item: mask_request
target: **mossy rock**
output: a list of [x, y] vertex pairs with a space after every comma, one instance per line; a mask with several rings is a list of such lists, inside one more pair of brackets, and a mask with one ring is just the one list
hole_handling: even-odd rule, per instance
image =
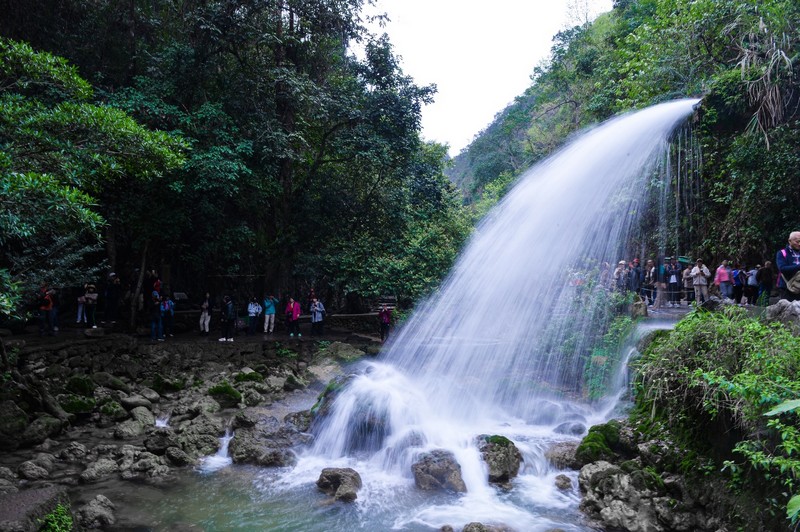
[[185, 387], [185, 381], [177, 379], [168, 379], [157, 373], [153, 378], [150, 388], [160, 394], [175, 392], [183, 390]]
[[238, 405], [242, 399], [242, 394], [226, 381], [221, 383], [210, 388], [208, 392], [222, 407], [229, 407]]
[[584, 465], [601, 460], [612, 460], [615, 456], [613, 452], [608, 445], [603, 435], [598, 432], [590, 432], [581, 442], [576, 450], [575, 455], [576, 459], [580, 464]]
[[58, 397], [60, 406], [68, 413], [75, 414], [88, 414], [92, 412], [96, 405], [95, 399], [76, 394], [66, 394]]
[[236, 382], [263, 382], [264, 378], [262, 374], [256, 371], [251, 371], [244, 373], [239, 373], [235, 375], [234, 380]]
[[589, 434], [596, 433], [601, 434], [607, 446], [612, 449], [618, 445], [620, 441], [620, 435], [621, 423], [617, 420], [612, 420], [607, 423], [593, 426], [588, 430]]
[[128, 418], [128, 414], [126, 410], [122, 407], [120, 403], [112, 400], [105, 403], [100, 406], [99, 410], [102, 415], [106, 416], [111, 419], [117, 421]]
[[87, 397], [91, 397], [97, 386], [93, 380], [89, 376], [81, 375], [77, 375], [70, 378], [65, 385], [66, 390], [75, 394]]
[[506, 447], [513, 445], [512, 441], [505, 437], [500, 435], [481, 435], [480, 437], [487, 443], [496, 445]]

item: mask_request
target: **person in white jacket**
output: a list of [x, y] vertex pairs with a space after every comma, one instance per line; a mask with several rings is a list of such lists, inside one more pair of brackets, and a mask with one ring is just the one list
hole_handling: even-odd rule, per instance
[[691, 272], [692, 281], [695, 294], [695, 300], [699, 305], [708, 299], [708, 278], [711, 274], [707, 267], [703, 263], [702, 259], [697, 259], [696, 264]]
[[250, 301], [248, 305], [248, 335], [252, 335], [255, 334], [256, 328], [260, 315], [262, 311], [262, 308], [258, 301], [255, 297], [251, 297]]

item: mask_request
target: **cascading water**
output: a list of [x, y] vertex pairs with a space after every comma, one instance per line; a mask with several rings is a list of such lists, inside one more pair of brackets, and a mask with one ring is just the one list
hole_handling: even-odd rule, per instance
[[[584, 353], [596, 339], [598, 325], [609, 317], [601, 280], [624, 254], [646, 200], [646, 183], [657, 175], [668, 150], [672, 130], [689, 116], [698, 100], [683, 100], [659, 105], [609, 121], [582, 135], [555, 155], [532, 168], [478, 228], [441, 290], [418, 309], [392, 342], [381, 363], [373, 363], [342, 390], [318, 431], [314, 447], [281, 482], [295, 486], [317, 476], [321, 467], [349, 465], [360, 471], [366, 487], [358, 496], [365, 527], [371, 520], [371, 508], [393, 515], [392, 527], [462, 525], [472, 521], [504, 524], [520, 530], [545, 530], [554, 526], [583, 531], [579, 522], [566, 522], [559, 515], [562, 508], [575, 506], [577, 494], [560, 492], [552, 486], [556, 473], [541, 456], [549, 443], [569, 439], [553, 430], [571, 423], [583, 427], [606, 419], [618, 393], [611, 389], [608, 401], [591, 404], [579, 401], [579, 381], [585, 361]], [[434, 449], [449, 449], [459, 462], [468, 491], [462, 496], [420, 497], [412, 488], [411, 464], [424, 452]], [[524, 467], [511, 493], [505, 494], [488, 485], [486, 470], [474, 441], [479, 434], [499, 434], [512, 439], [524, 454]]]
[[[315, 428], [315, 442], [290, 469], [231, 467], [224, 438], [219, 454], [204, 461], [196, 486], [174, 491], [168, 499], [160, 491], [145, 510], [163, 524], [189, 519], [209, 530], [331, 531], [348, 530], [384, 530], [429, 531], [449, 524], [458, 530], [470, 522], [504, 525], [516, 531], [541, 532], [556, 529], [572, 532], [594, 530], [578, 511], [577, 472], [555, 469], [543, 455], [553, 443], [578, 440], [588, 426], [610, 419], [626, 386], [625, 357], [634, 350], [629, 346], [621, 350], [621, 370], [610, 374], [604, 399], [586, 401], [582, 380], [588, 356], [613, 316], [605, 283], [613, 264], [629, 255], [628, 243], [636, 239], [641, 215], [655, 211], [663, 222], [670, 213], [663, 198], [650, 210], [649, 190], [667, 191], [670, 175], [670, 142], [673, 130], [692, 113], [696, 99], [663, 104], [612, 120], [580, 136], [560, 152], [531, 169], [479, 227], [441, 290], [422, 306], [395, 337], [380, 362], [371, 362], [340, 389]], [[467, 493], [427, 492], [416, 488], [411, 467], [421, 454], [436, 449], [450, 450], [460, 466]], [[508, 492], [489, 484], [487, 468], [475, 443], [479, 435], [502, 435], [513, 441], [523, 456], [523, 466]], [[314, 484], [325, 467], [352, 467], [360, 473], [363, 485], [354, 504], [326, 504]], [[573, 488], [562, 490], [554, 486], [557, 474], [570, 477]], [[671, 325], [648, 320], [641, 328], [665, 328]]]

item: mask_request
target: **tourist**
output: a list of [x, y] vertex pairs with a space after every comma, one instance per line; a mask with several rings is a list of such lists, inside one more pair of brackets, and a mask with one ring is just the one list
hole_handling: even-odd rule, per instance
[[733, 299], [737, 305], [741, 306], [742, 297], [743, 297], [746, 280], [745, 270], [737, 263], [735, 263], [731, 275], [733, 285], [732, 289], [733, 293]]
[[643, 282], [643, 272], [638, 258], [634, 258], [630, 266], [628, 276], [629, 274], [629, 279], [628, 288], [635, 294], [640, 295]]
[[256, 297], [252, 296], [249, 301], [247, 309], [248, 315], [248, 328], [247, 335], [254, 335], [255, 333], [257, 324], [262, 311], [262, 307], [258, 302]]
[[161, 294], [162, 282], [156, 270], [154, 269], [149, 272], [150, 281], [152, 289], [152, 291], [155, 291]]
[[708, 298], [708, 279], [711, 275], [709, 270], [703, 263], [702, 259], [697, 259], [696, 263], [691, 272], [691, 276], [693, 281], [693, 285], [696, 304], [703, 304]]
[[301, 307], [299, 302], [290, 297], [284, 312], [286, 317], [288, 331], [290, 337], [296, 336], [301, 337], [301, 334], [299, 328], [299, 320], [301, 313]]
[[276, 310], [279, 300], [271, 294], [264, 298], [263, 304], [264, 320], [264, 328], [263, 332], [266, 334], [272, 334], [274, 329]]
[[381, 342], [384, 342], [388, 335], [392, 320], [392, 310], [384, 303], [381, 309], [378, 314], [379, 321], [380, 327], [380, 332]]
[[614, 271], [613, 276], [615, 289], [618, 291], [623, 292], [627, 290], [628, 284], [628, 272], [625, 260], [620, 260], [617, 266]]
[[789, 289], [788, 285], [800, 270], [800, 231], [794, 231], [790, 233], [787, 246], [776, 253], [776, 264], [778, 271], [777, 285], [779, 290], [779, 298], [791, 301], [800, 300], [800, 292], [794, 292]]
[[655, 289], [657, 277], [654, 259], [648, 259], [644, 269], [644, 277], [642, 293], [643, 297], [647, 303], [651, 306], [653, 305], [655, 298]]
[[325, 310], [324, 305], [317, 298], [313, 298], [310, 308], [311, 324], [311, 332], [312, 336], [322, 336], [323, 334]]
[[744, 293], [746, 300], [746, 304], [751, 305], [755, 305], [756, 303], [758, 292], [758, 282], [756, 277], [758, 270], [762, 267], [758, 263], [756, 266], [745, 273], [746, 277], [746, 281], [744, 289]]
[[731, 271], [728, 260], [723, 260], [719, 267], [716, 270], [714, 278], [714, 284], [718, 288], [723, 299], [733, 299], [733, 287]]
[[97, 328], [96, 321], [96, 310], [98, 302], [98, 296], [95, 285], [91, 283], [86, 285], [86, 291], [84, 295], [85, 305], [85, 309], [87, 318], [88, 326], [94, 329]]
[[210, 331], [209, 327], [211, 320], [213, 305], [213, 300], [211, 297], [209, 292], [206, 292], [203, 300], [200, 305], [201, 313], [199, 322], [201, 335], [208, 335]]
[[682, 273], [682, 282], [685, 293], [685, 299], [689, 307], [694, 300], [695, 292], [694, 294], [693, 279], [691, 274], [692, 270], [692, 266], [689, 264], [687, 264]]
[[105, 321], [109, 322], [113, 324], [116, 323], [117, 312], [119, 304], [119, 300], [121, 288], [121, 283], [116, 273], [111, 272], [108, 277], [104, 295], [105, 301]]
[[769, 305], [772, 287], [774, 284], [774, 273], [772, 268], [772, 264], [770, 261], [766, 261], [763, 267], [758, 270], [756, 277], [758, 284], [758, 289], [757, 304], [760, 306], [765, 307]]
[[236, 323], [236, 314], [234, 304], [230, 296], [227, 295], [223, 297], [223, 301], [221, 315], [222, 332], [223, 336], [218, 340], [221, 342], [234, 342], [234, 332]]
[[37, 306], [39, 314], [39, 336], [43, 336], [47, 334], [51, 336], [54, 335], [52, 324], [52, 316], [53, 302], [49, 286], [45, 282], [42, 286], [39, 291]]
[[162, 338], [167, 336], [172, 337], [174, 317], [174, 302], [168, 293], [162, 299], [161, 303], [162, 323], [163, 331]]
[[76, 299], [77, 303], [77, 307], [76, 324], [80, 324], [82, 321], [85, 325], [87, 322], [87, 318], [85, 310], [85, 296], [86, 284], [80, 291], [79, 289], [79, 294]]
[[58, 317], [59, 301], [59, 297], [58, 292], [55, 288], [51, 287], [48, 293], [49, 293], [52, 303], [52, 307], [50, 311], [50, 324], [54, 333], [57, 333], [59, 330], [59, 321]]
[[156, 290], [151, 291], [150, 308], [151, 334], [151, 341], [163, 341], [163, 323], [162, 316], [161, 299], [160, 295]]
[[671, 307], [680, 306], [680, 300], [679, 279], [681, 279], [681, 269], [676, 257], [672, 257], [665, 268], [665, 278], [667, 283], [669, 298], [669, 304]]

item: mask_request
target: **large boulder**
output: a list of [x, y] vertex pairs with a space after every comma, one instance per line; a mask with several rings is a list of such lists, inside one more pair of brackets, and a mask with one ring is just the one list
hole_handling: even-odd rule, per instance
[[76, 522], [84, 529], [106, 529], [115, 524], [116, 520], [114, 514], [115, 505], [104, 495], [97, 495], [94, 499], [87, 504], [79, 508], [76, 514]]
[[12, 451], [19, 447], [21, 436], [27, 427], [29, 422], [27, 414], [12, 401], [8, 400], [0, 402], [0, 451]]
[[478, 438], [478, 446], [483, 458], [489, 469], [488, 476], [489, 482], [503, 484], [507, 483], [518, 474], [522, 460], [522, 455], [514, 443], [507, 438], [497, 435], [483, 435]]
[[796, 335], [800, 334], [800, 301], [790, 301], [782, 299], [774, 304], [766, 308], [765, 315], [768, 321], [777, 321], [783, 324], [788, 328]]
[[220, 419], [212, 417], [206, 414], [202, 414], [190, 420], [182, 422], [176, 430], [181, 449], [190, 456], [194, 458], [208, 455], [216, 453], [220, 445], [220, 438], [225, 432]]
[[351, 468], [326, 468], [322, 470], [319, 478], [316, 483], [317, 487], [322, 491], [333, 496], [334, 499], [349, 502], [356, 500], [358, 491], [362, 486], [362, 481], [359, 473]]
[[296, 461], [296, 456], [292, 449], [299, 445], [308, 444], [311, 440], [311, 436], [298, 430], [293, 424], [286, 422], [281, 423], [274, 416], [259, 420], [253, 427], [243, 427], [236, 430], [235, 435], [229, 445], [229, 452], [234, 463], [244, 463], [263, 466], [286, 466], [293, 465]]
[[173, 429], [169, 427], [154, 427], [147, 430], [147, 437], [143, 443], [148, 451], [157, 455], [163, 455], [169, 447], [179, 447], [180, 443], [177, 435]]
[[47, 414], [43, 414], [35, 419], [24, 431], [21, 438], [22, 445], [35, 445], [43, 442], [50, 437], [60, 433], [62, 429], [63, 425], [62, 421], [54, 417]]
[[102, 458], [91, 464], [80, 474], [80, 480], [85, 483], [94, 483], [109, 477], [119, 471], [119, 467], [116, 462], [117, 461], [107, 458]]
[[424, 490], [448, 490], [462, 493], [468, 491], [462, 477], [460, 466], [451, 452], [439, 448], [430, 452], [424, 453], [420, 456], [418, 461], [412, 465], [412, 469], [417, 487]]

